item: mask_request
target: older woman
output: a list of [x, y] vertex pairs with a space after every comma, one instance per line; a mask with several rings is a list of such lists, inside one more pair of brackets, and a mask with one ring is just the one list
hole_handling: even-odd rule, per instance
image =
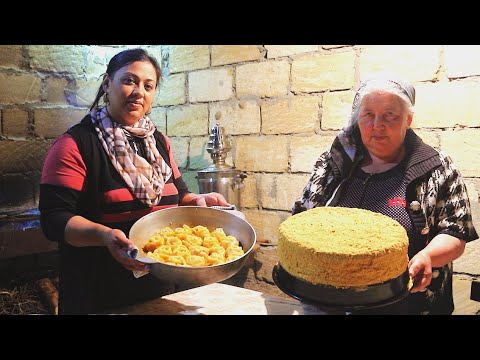
[[322, 154], [316, 162], [310, 179], [300, 199], [294, 203], [293, 214], [321, 206], [335, 206], [361, 208], [389, 215], [405, 227], [409, 238], [409, 273], [414, 279], [414, 286], [404, 302], [375, 312], [422, 314], [451, 314], [454, 308], [452, 292], [452, 262], [463, 253], [466, 242], [477, 239], [478, 235], [473, 226], [469, 200], [464, 182], [449, 157], [424, 143], [411, 128], [415, 102], [415, 88], [403, 80], [381, 77], [376, 77], [361, 83], [354, 99], [351, 116], [347, 125], [336, 137], [330, 150]]

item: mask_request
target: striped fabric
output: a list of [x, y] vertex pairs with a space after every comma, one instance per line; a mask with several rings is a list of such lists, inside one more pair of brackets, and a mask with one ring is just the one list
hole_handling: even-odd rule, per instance
[[[114, 167], [122, 177], [135, 196], [143, 203], [150, 207], [154, 207], [160, 202], [165, 184], [172, 175], [172, 170], [159, 153], [154, 138], [155, 127], [152, 121], [146, 115], [131, 127], [122, 125], [112, 121], [105, 106], [99, 110], [95, 109], [90, 112], [90, 115], [99, 139], [103, 147], [107, 153]], [[131, 147], [127, 138], [126, 132], [130, 135], [144, 139], [145, 149], [147, 156], [147, 160], [137, 154]]]

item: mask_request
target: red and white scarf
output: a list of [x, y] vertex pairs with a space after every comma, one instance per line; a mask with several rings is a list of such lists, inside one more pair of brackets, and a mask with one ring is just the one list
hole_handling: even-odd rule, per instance
[[[167, 164], [159, 153], [157, 148], [155, 139], [153, 135], [156, 128], [151, 120], [146, 115], [132, 126], [124, 126], [111, 120], [106, 107], [97, 110], [95, 109], [90, 112], [91, 118], [103, 147], [107, 153], [113, 165], [125, 181], [135, 197], [150, 207], [157, 205], [160, 201], [164, 186], [172, 174], [172, 170]], [[138, 138], [143, 138], [145, 147], [146, 159], [137, 154], [131, 147], [125, 133], [126, 132]]]

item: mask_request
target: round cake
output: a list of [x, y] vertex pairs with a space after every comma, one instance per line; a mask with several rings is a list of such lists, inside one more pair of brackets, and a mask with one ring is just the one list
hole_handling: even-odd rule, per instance
[[405, 230], [402, 225], [390, 217], [363, 209], [336, 207], [318, 207], [294, 215], [282, 222], [279, 228], [278, 251], [279, 262], [285, 271], [295, 277], [316, 285], [327, 285], [339, 288], [363, 287], [384, 282], [398, 277], [407, 271], [408, 259], [408, 245], [409, 241]]

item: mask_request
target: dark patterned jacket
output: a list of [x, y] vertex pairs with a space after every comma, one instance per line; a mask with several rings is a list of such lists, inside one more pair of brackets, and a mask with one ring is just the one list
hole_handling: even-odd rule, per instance
[[[405, 179], [407, 186], [405, 197], [408, 212], [411, 217], [413, 225], [420, 235], [421, 243], [410, 244], [414, 249], [412, 256], [421, 250], [438, 234], [448, 234], [467, 242], [479, 238], [473, 226], [469, 199], [463, 179], [449, 157], [423, 142], [410, 128], [405, 138], [406, 148], [406, 168]], [[309, 181], [305, 187], [302, 196], [295, 203], [291, 213], [295, 214], [318, 206], [336, 206], [342, 194], [343, 186], [360, 163], [366, 150], [361, 143], [358, 133], [347, 136], [342, 132], [334, 141], [330, 150], [322, 154], [316, 162]], [[410, 312], [421, 314], [450, 314], [454, 310], [452, 290], [453, 275], [452, 262], [440, 268], [433, 268], [433, 280], [425, 292], [410, 294], [411, 301]]]

